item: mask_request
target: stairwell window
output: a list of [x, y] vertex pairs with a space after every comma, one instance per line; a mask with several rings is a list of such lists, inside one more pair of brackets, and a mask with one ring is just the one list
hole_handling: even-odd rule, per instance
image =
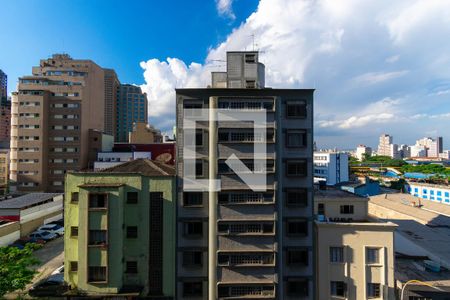
[[366, 258], [367, 264], [379, 264], [380, 262], [380, 249], [378, 248], [366, 248]]
[[91, 193], [89, 195], [89, 208], [92, 209], [106, 209], [107, 207], [107, 194], [101, 193], [103, 194]]
[[375, 298], [379, 298], [380, 296], [380, 284], [378, 283], [367, 283], [367, 297], [370, 299]]
[[347, 288], [345, 283], [341, 281], [331, 281], [330, 284], [331, 296], [345, 297]]

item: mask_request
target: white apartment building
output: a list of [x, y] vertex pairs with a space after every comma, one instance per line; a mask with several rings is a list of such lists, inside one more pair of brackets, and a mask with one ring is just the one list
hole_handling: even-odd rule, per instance
[[417, 145], [415, 145], [410, 147], [410, 157], [426, 157], [427, 153], [427, 150], [425, 146]]
[[365, 155], [372, 155], [372, 148], [364, 145], [358, 145], [356, 149], [355, 155], [358, 160], [361, 161], [363, 160]]
[[123, 163], [129, 161], [141, 158], [151, 159], [151, 152], [99, 152], [97, 156], [97, 161], [94, 162], [94, 170], [99, 170], [109, 168]]
[[379, 139], [379, 143], [378, 148], [377, 155], [382, 156], [388, 156], [394, 158], [398, 158], [398, 146], [394, 144], [393, 143], [393, 137], [390, 135], [386, 134], [382, 134]]
[[314, 152], [314, 174], [315, 180], [325, 180], [327, 185], [334, 185], [343, 182], [349, 181], [348, 155], [347, 153], [331, 152]]
[[438, 157], [441, 155], [439, 154], [443, 152], [443, 138], [441, 137], [433, 138], [429, 137], [425, 137], [416, 141], [416, 146], [421, 146], [425, 147], [426, 151], [426, 155], [424, 156], [431, 157]]

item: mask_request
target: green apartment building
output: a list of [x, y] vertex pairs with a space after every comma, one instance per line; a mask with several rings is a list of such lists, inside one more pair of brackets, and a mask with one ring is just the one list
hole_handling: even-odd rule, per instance
[[92, 295], [106, 295], [117, 294], [135, 296], [147, 296], [162, 299], [173, 299], [175, 295], [175, 222], [176, 212], [175, 191], [175, 171], [174, 167], [146, 159], [138, 159], [102, 171], [74, 172], [67, 175], [65, 183], [65, 230], [64, 273], [65, 279], [76, 292]]

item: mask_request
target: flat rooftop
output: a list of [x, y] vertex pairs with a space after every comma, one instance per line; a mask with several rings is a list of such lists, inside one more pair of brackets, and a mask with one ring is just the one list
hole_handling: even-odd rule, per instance
[[[442, 264], [450, 266], [450, 214], [446, 215], [439, 213], [439, 208], [447, 212], [450, 208], [443, 204], [436, 203], [427, 203], [421, 208], [413, 206], [413, 202], [418, 203], [418, 198], [408, 194], [399, 194], [385, 194], [370, 197], [369, 206], [369, 213], [377, 214], [376, 207], [371, 208], [371, 204], [385, 208], [390, 212], [385, 214], [379, 220], [392, 222], [398, 225], [397, 231], [415, 244], [434, 256], [440, 260]], [[430, 204], [433, 204], [434, 211], [427, 210]], [[434, 205], [439, 205], [438, 209]], [[421, 201], [423, 203], [430, 201]]]
[[10, 199], [0, 201], [0, 209], [21, 209], [41, 203], [60, 195], [64, 195], [61, 193], [31, 193], [25, 195]]
[[426, 282], [432, 285], [437, 286], [445, 287], [446, 291], [450, 292], [450, 271], [447, 269], [441, 267], [441, 272], [433, 272], [425, 268], [424, 263], [424, 259], [414, 258], [408, 258], [402, 257], [397, 256], [395, 260], [395, 279], [403, 283], [404, 283], [410, 280], [418, 280]]
[[346, 191], [331, 187], [328, 187], [324, 190], [314, 190], [314, 198], [316, 202], [316, 200], [323, 201], [337, 201], [337, 202], [341, 201], [345, 199], [349, 201], [355, 201], [366, 202], [369, 200], [368, 199]]

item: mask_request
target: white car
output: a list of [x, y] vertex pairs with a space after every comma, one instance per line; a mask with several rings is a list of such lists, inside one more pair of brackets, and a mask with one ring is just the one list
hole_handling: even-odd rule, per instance
[[48, 231], [35, 231], [28, 236], [31, 238], [40, 239], [45, 241], [46, 242], [54, 239], [58, 237], [59, 236], [54, 233], [52, 233]]
[[64, 272], [64, 265], [63, 265], [59, 267], [52, 272], [51, 275], [59, 274], [63, 274]]
[[47, 224], [42, 226], [41, 226], [35, 231], [47, 231], [55, 234], [59, 236], [62, 236], [64, 233], [64, 227], [61, 226], [56, 224]]

